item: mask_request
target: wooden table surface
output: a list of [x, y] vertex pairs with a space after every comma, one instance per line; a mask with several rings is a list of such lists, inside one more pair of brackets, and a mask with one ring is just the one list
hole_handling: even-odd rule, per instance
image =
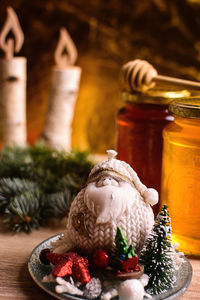
[[[5, 300], [9, 299], [22, 300], [26, 299], [41, 300], [47, 299], [52, 300], [53, 298], [47, 294], [36, 285], [31, 278], [28, 271], [27, 264], [28, 258], [34, 247], [36, 246], [45, 239], [58, 233], [62, 232], [65, 226], [65, 220], [63, 220], [61, 224], [57, 225], [53, 224], [46, 228], [42, 228], [29, 234], [22, 233], [14, 234], [6, 230], [2, 223], [0, 223], [0, 299]], [[193, 269], [193, 279], [188, 289], [183, 296], [178, 299], [182, 300], [193, 300], [200, 299], [200, 260], [196, 259], [190, 259]]]

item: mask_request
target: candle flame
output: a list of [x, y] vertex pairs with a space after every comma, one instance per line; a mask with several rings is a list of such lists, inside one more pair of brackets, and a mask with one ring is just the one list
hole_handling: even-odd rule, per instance
[[[61, 28], [60, 31], [60, 35], [59, 39], [54, 55], [54, 57], [56, 65], [63, 68], [74, 64], [77, 58], [77, 50], [75, 45], [69, 34], [65, 28]], [[67, 54], [64, 53], [65, 49], [67, 53]]]
[[[0, 46], [5, 53], [7, 59], [9, 59], [13, 57], [14, 51], [15, 53], [19, 52], [23, 44], [24, 39], [24, 35], [22, 30], [17, 16], [15, 12], [12, 8], [13, 7], [7, 7], [7, 18], [0, 34]], [[9, 31], [12, 31], [14, 35], [14, 39], [12, 38], [6, 39], [7, 35], [8, 35]]]

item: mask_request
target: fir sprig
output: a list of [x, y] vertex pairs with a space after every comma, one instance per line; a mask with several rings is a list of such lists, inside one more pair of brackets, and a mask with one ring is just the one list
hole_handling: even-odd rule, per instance
[[34, 228], [38, 228], [41, 224], [45, 223], [46, 219], [54, 217], [59, 218], [66, 216], [69, 210], [71, 203], [75, 196], [85, 184], [89, 173], [94, 164], [89, 157], [87, 152], [73, 151], [69, 153], [52, 150], [42, 144], [38, 144], [33, 147], [19, 148], [21, 147], [8, 147], [3, 149], [0, 155], [0, 211], [12, 230], [17, 231], [24, 231], [29, 232]]
[[68, 212], [71, 204], [75, 196], [75, 192], [73, 195], [70, 190], [66, 189], [65, 190], [65, 191], [52, 194], [49, 194], [49, 196], [47, 196], [47, 200], [45, 201], [45, 205], [42, 211], [42, 215], [46, 218], [50, 218], [54, 217], [55, 218], [60, 219], [67, 215]]
[[37, 189], [33, 193], [26, 191], [18, 196], [15, 197], [5, 210], [5, 215], [4, 222], [8, 224], [11, 230], [16, 231], [24, 231], [28, 233], [34, 228], [34, 229], [38, 229], [40, 227], [41, 223], [41, 215], [40, 213], [42, 206], [40, 195], [40, 193]]
[[9, 205], [9, 203], [13, 201], [14, 197], [15, 197], [18, 195], [22, 194], [27, 191], [34, 191], [37, 187], [36, 183], [32, 182], [32, 181], [16, 178], [10, 179], [12, 178], [2, 178], [0, 181], [0, 211], [3, 212], [4, 212], [5, 208]]

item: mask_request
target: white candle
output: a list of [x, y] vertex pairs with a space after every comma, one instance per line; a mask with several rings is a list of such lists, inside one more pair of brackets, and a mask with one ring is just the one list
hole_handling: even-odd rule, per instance
[[[17, 53], [21, 48], [24, 40], [24, 36], [19, 23], [17, 16], [12, 8], [8, 6], [7, 11], [7, 18], [3, 28], [0, 34], [0, 46], [5, 53], [5, 58], [0, 60], [0, 96], [1, 116], [2, 136], [3, 142], [3, 146], [13, 146], [11, 145], [26, 146], [26, 74], [26, 57], [13, 57], [14, 52]], [[14, 44], [14, 40], [10, 37], [7, 41], [5, 36], [12, 30], [14, 35], [15, 41], [15, 47]]]
[[[77, 57], [77, 51], [75, 46], [71, 38], [65, 28], [60, 29], [60, 38], [57, 47], [55, 51], [55, 59], [56, 65], [53, 69], [52, 76], [52, 83], [49, 102], [44, 128], [43, 132], [42, 137], [50, 147], [55, 148], [59, 150], [63, 149], [69, 151], [71, 148], [71, 127], [74, 113], [74, 109], [77, 97], [78, 92], [81, 73], [81, 68], [77, 66], [73, 66]], [[66, 48], [68, 54], [63, 54], [63, 52]]]

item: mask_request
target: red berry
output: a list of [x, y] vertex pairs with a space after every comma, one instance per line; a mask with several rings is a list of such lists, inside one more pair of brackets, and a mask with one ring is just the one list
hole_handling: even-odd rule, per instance
[[47, 254], [50, 253], [50, 249], [47, 248], [43, 249], [40, 253], [39, 258], [42, 263], [46, 265], [48, 265], [50, 262], [48, 258], [47, 259]]
[[110, 257], [106, 250], [101, 249], [97, 249], [99, 250], [96, 250], [93, 256], [93, 261], [94, 265], [98, 268], [104, 268], [108, 266], [110, 259]]

